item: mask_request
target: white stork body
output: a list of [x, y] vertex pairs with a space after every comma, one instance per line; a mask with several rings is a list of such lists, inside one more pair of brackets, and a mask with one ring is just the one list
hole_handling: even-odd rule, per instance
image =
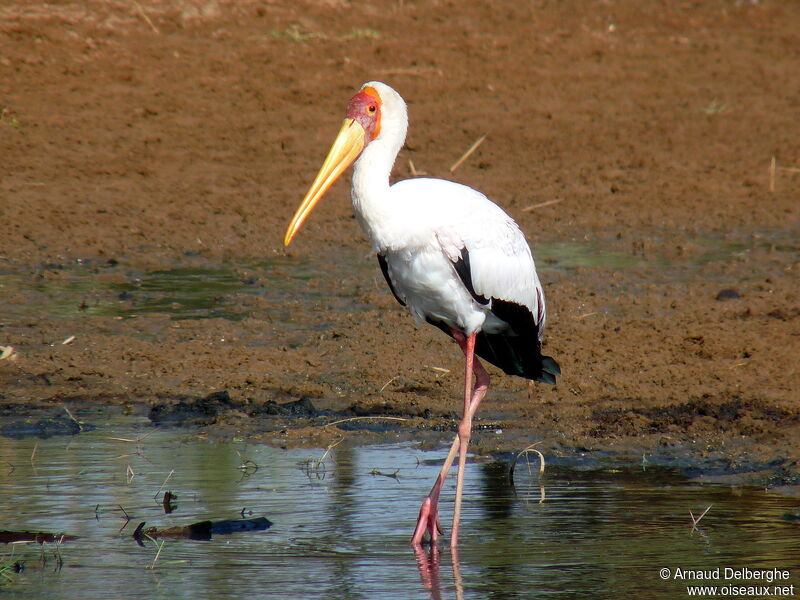
[[411, 179], [389, 185], [390, 172], [407, 133], [407, 112], [405, 102], [391, 87], [379, 82], [369, 82], [350, 100], [344, 124], [307, 195], [288, 228], [285, 240], [287, 246], [319, 199], [346, 168], [355, 161], [352, 189], [353, 208], [360, 224], [371, 241], [388, 284], [398, 301], [408, 307], [416, 320], [430, 322], [455, 339], [466, 355], [464, 414], [456, 438], [435, 485], [422, 507], [412, 542], [419, 545], [426, 530], [434, 543], [438, 536], [438, 499], [444, 479], [457, 453], [460, 457], [451, 547], [456, 547], [465, 462], [473, 416], [489, 385], [489, 376], [474, 355], [480, 356], [511, 374], [553, 384], [560, 371], [555, 360], [541, 355], [541, 341], [545, 320], [544, 296], [529, 247], [522, 232], [512, 218], [482, 194], [463, 185], [439, 179]]
[[544, 306], [541, 288], [530, 249], [517, 225], [509, 216], [482, 194], [466, 186], [440, 179], [413, 179], [399, 182], [388, 189], [387, 204], [391, 227], [371, 226], [369, 213], [362, 212], [365, 203], [354, 195], [354, 206], [362, 226], [372, 240], [374, 252], [385, 257], [393, 289], [418, 321], [434, 320], [469, 335], [475, 332], [500, 333], [507, 331], [508, 325], [491, 313], [492, 301], [482, 304], [477, 301], [459, 276], [454, 266], [462, 257], [462, 252], [468, 252], [473, 293], [488, 299], [501, 299], [525, 306], [535, 318], [540, 331], [544, 324]]

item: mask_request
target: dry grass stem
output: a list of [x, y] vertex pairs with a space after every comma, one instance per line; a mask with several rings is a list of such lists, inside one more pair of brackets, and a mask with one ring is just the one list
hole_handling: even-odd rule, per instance
[[165, 540], [161, 540], [159, 544], [158, 550], [154, 559], [150, 566], [148, 568], [152, 570], [153, 569], [154, 569], [156, 563], [160, 555], [162, 550], [165, 543]]
[[590, 316], [592, 316], [598, 314], [597, 312], [588, 312], [590, 313], [585, 313], [575, 318], [578, 320], [582, 320]]
[[[408, 420], [405, 418], [386, 416], [357, 416], [359, 417], [354, 417], [342, 419], [323, 425], [323, 427], [328, 427], [347, 422], [359, 420], [373, 419], [390, 420], [400, 421], [404, 421]], [[338, 444], [341, 440], [335, 443]], [[327, 449], [330, 450], [331, 446]]]
[[398, 68], [384, 69], [378, 72], [383, 75], [402, 75], [422, 77], [428, 74], [435, 74], [441, 76], [444, 74], [442, 70], [434, 67], [420, 67], [418, 68]]
[[544, 474], [545, 468], [545, 459], [543, 454], [538, 450], [533, 447], [538, 444], [542, 442], [535, 442], [524, 449], [516, 456], [513, 464], [512, 465], [512, 474], [515, 466], [520, 457], [530, 452], [536, 453], [540, 459], [540, 463], [539, 474], [540, 478]]
[[782, 167], [777, 165], [777, 160], [775, 156], [773, 156], [770, 161], [769, 174], [769, 191], [774, 194], [776, 187], [776, 179], [778, 171], [781, 171], [791, 173], [800, 173], [800, 167]]
[[306, 473], [309, 477], [312, 471], [314, 472], [318, 478], [324, 478], [325, 472], [324, 462], [331, 450], [345, 439], [343, 436], [336, 441], [329, 444], [322, 456], [319, 459], [309, 458], [304, 462], [306, 469]]
[[463, 162], [467, 160], [471, 155], [483, 142], [486, 138], [488, 134], [484, 134], [477, 139], [467, 150], [449, 169], [451, 173], [455, 171]]
[[389, 380], [380, 388], [379, 393], [381, 393], [394, 381], [398, 378], [398, 376], [394, 376]]
[[148, 25], [155, 34], [160, 34], [159, 30], [154, 24], [144, 11], [143, 7], [135, 0], [132, 1], [137, 10], [139, 14]]
[[[535, 442], [527, 447], [517, 454], [510, 468], [509, 476], [512, 487], [514, 486], [514, 473], [517, 462], [523, 455], [527, 455], [529, 452], [533, 452], [537, 454], [540, 460], [539, 476], [540, 480], [545, 470], [545, 459], [543, 454], [538, 450], [533, 447], [542, 442]], [[545, 488], [541, 481], [539, 482], [540, 495], [539, 504], [543, 503], [545, 500]], [[530, 473], [530, 463], [528, 463], [528, 464]]]
[[106, 439], [117, 441], [120, 441], [140, 444], [141, 442], [154, 433], [154, 430], [138, 438], [133, 439], [129, 438], [111, 437], [107, 437]]
[[775, 155], [770, 160], [769, 175], [769, 191], [774, 194], [775, 188], [775, 184], [776, 168], [777, 164]]
[[524, 212], [528, 212], [536, 209], [560, 203], [563, 199], [559, 198], [555, 198], [550, 200], [541, 202], [521, 209], [523, 213]]
[[427, 175], [427, 172], [423, 171], [418, 171], [415, 166], [412, 160], [410, 158], [408, 161], [410, 173], [411, 173], [412, 177], [417, 177], [425, 175]]

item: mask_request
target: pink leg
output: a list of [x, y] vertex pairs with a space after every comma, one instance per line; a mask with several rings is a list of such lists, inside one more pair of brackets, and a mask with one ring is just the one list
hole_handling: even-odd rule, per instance
[[[456, 330], [451, 330], [454, 338], [466, 356], [464, 416], [459, 426], [459, 432], [456, 437], [434, 485], [421, 508], [411, 543], [416, 546], [422, 542], [425, 532], [428, 531], [432, 543], [436, 543], [441, 530], [438, 517], [438, 501], [442, 486], [456, 455], [462, 449], [457, 487], [456, 506], [451, 547], [455, 547], [457, 540], [464, 467], [466, 458], [466, 450], [471, 434], [471, 424], [475, 413], [488, 388], [490, 380], [488, 374], [478, 359], [474, 357], [475, 334], [468, 337]], [[472, 375], [473, 371], [476, 379], [474, 391], [472, 387]], [[467, 429], [466, 440], [462, 432]]]

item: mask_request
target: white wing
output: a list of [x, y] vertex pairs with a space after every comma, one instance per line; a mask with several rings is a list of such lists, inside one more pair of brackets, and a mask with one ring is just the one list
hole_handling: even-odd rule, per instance
[[405, 223], [394, 221], [393, 234], [395, 248], [430, 248], [434, 242], [453, 264], [462, 258], [462, 251], [467, 250], [474, 293], [489, 299], [497, 299], [522, 305], [529, 309], [538, 327], [541, 338], [546, 318], [544, 297], [529, 246], [517, 224], [499, 207], [482, 194], [468, 187], [449, 181], [434, 179], [412, 179], [399, 182], [391, 188], [392, 204], [403, 209], [404, 215], [413, 215], [413, 220]]

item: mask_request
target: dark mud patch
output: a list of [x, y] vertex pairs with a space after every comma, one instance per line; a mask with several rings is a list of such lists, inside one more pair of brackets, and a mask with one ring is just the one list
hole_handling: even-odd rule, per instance
[[272, 431], [312, 427], [328, 427], [351, 432], [365, 432], [382, 433], [402, 429], [410, 431], [417, 429], [437, 431], [456, 431], [459, 416], [453, 411], [435, 411], [400, 403], [356, 401], [340, 410], [317, 408], [312, 398], [305, 396], [297, 400], [279, 402], [271, 398], [234, 400], [226, 390], [198, 398], [160, 399], [151, 403], [147, 418], [154, 424], [160, 426], [203, 426], [236, 424], [240, 433], [246, 432], [250, 435], [262, 435]]
[[149, 418], [155, 425], [172, 425], [177, 426], [200, 425], [208, 425], [216, 423], [220, 413], [232, 408], [233, 404], [229, 395], [226, 391], [213, 393], [201, 398], [183, 398], [174, 402], [166, 402], [153, 405], [149, 412]]
[[93, 429], [92, 425], [78, 422], [73, 419], [61, 415], [40, 417], [32, 416], [12, 416], [7, 414], [2, 416], [2, 422], [0, 422], [0, 436], [17, 439], [32, 437], [44, 439], [56, 436], [70, 436], [79, 434], [83, 431]]
[[757, 435], [797, 426], [800, 421], [800, 414], [760, 400], [735, 399], [719, 402], [706, 398], [699, 398], [683, 403], [659, 407], [633, 408], [610, 407], [596, 410], [591, 414], [597, 425], [591, 430], [590, 435], [600, 438], [611, 436], [634, 436], [653, 433], [691, 435], [707, 435], [736, 432], [742, 435]]

